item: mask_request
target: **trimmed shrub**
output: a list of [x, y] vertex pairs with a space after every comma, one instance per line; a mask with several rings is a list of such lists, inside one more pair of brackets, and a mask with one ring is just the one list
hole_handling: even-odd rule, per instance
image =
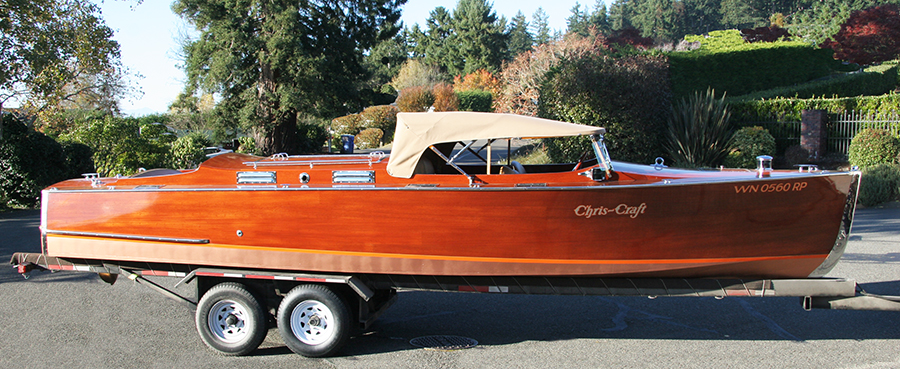
[[757, 156], [764, 155], [774, 156], [776, 151], [776, 145], [774, 137], [765, 129], [761, 127], [756, 126], [754, 127], [745, 127], [737, 131], [732, 138], [731, 148], [724, 162], [725, 166], [731, 168], [756, 168], [758, 164]]
[[382, 130], [377, 128], [368, 128], [363, 130], [355, 136], [354, 143], [357, 148], [362, 149], [367, 149], [376, 148], [381, 146], [383, 142], [383, 138], [384, 134]]
[[192, 169], [198, 167], [201, 162], [206, 161], [205, 148], [212, 146], [212, 141], [203, 134], [199, 132], [192, 132], [175, 140], [170, 149], [170, 166], [177, 169]]
[[729, 129], [730, 112], [723, 99], [716, 99], [714, 90], [707, 90], [705, 94], [697, 92], [690, 97], [681, 101], [673, 106], [668, 121], [667, 139], [665, 146], [669, 158], [673, 160], [677, 166], [686, 168], [709, 167], [714, 167], [722, 163], [729, 151], [731, 133]]
[[491, 112], [493, 100], [491, 92], [480, 90], [469, 90], [467, 91], [461, 91], [456, 93], [459, 100], [459, 110], [464, 111], [487, 112]]
[[392, 138], [396, 126], [398, 109], [397, 107], [390, 105], [379, 105], [369, 107], [364, 110], [360, 114], [362, 121], [362, 126], [366, 128], [377, 128], [383, 131], [384, 136], [383, 140]]
[[425, 86], [414, 86], [401, 90], [400, 95], [397, 99], [396, 104], [401, 112], [425, 112], [434, 104], [435, 98], [431, 89]]
[[858, 199], [859, 203], [865, 206], [874, 206], [882, 203], [896, 200], [900, 189], [900, 168], [895, 164], [879, 164], [863, 169]]
[[450, 111], [457, 111], [459, 107], [459, 101], [451, 85], [444, 83], [439, 83], [433, 87], [432, 93], [434, 97], [433, 107], [435, 111], [441, 112]]
[[334, 118], [331, 123], [331, 131], [337, 136], [345, 134], [350, 134], [355, 135], [360, 131], [363, 124], [362, 116], [359, 114], [350, 114], [342, 117]]
[[900, 154], [900, 139], [892, 135], [889, 131], [880, 129], [863, 129], [854, 136], [849, 147], [848, 154], [851, 165], [859, 166], [861, 168], [883, 163], [892, 164], [896, 163]]
[[734, 100], [751, 100], [770, 99], [779, 97], [798, 98], [805, 99], [817, 96], [824, 97], [876, 96], [885, 94], [894, 90], [898, 84], [898, 67], [896, 63], [886, 64], [870, 67], [861, 72], [845, 74], [792, 86], [782, 87], [760, 91], [734, 98]]

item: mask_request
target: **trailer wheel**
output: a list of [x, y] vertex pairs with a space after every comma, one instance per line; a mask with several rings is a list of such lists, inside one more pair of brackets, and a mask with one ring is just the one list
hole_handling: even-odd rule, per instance
[[267, 331], [264, 311], [257, 298], [242, 284], [228, 282], [216, 285], [207, 291], [199, 301], [196, 313], [196, 325], [200, 336], [206, 345], [224, 355], [233, 356], [239, 356], [248, 354], [257, 348], [265, 338]]
[[331, 355], [339, 350], [349, 338], [351, 331], [350, 312], [344, 300], [337, 294], [327, 287], [322, 285], [301, 285], [292, 289], [282, 301], [279, 307], [277, 317], [278, 328], [283, 340], [288, 348], [298, 354], [309, 357], [319, 357]]

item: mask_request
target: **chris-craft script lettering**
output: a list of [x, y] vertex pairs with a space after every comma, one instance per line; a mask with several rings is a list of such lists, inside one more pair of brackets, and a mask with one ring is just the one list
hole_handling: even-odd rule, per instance
[[583, 217], [587, 219], [597, 216], [605, 216], [611, 214], [628, 216], [633, 219], [644, 213], [646, 211], [647, 207], [646, 203], [642, 203], [637, 206], [631, 206], [627, 204], [620, 204], [614, 207], [610, 208], [602, 206], [581, 205], [577, 206], [574, 210], [576, 216]]

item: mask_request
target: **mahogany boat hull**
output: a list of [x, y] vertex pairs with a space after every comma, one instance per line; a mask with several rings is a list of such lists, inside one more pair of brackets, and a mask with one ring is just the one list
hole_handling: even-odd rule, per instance
[[564, 187], [374, 186], [172, 186], [89, 189], [48, 189], [43, 192], [42, 227], [47, 255], [61, 257], [353, 274], [394, 274], [454, 276], [575, 276], [721, 278], [801, 278], [825, 274], [841, 255], [852, 218], [858, 173], [825, 173], [742, 180], [704, 181], [669, 181]]

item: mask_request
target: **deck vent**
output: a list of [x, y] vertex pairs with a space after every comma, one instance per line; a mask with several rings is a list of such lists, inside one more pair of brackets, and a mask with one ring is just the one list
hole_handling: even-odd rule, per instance
[[276, 172], [237, 172], [237, 184], [276, 184]]
[[414, 346], [423, 348], [427, 350], [448, 351], [472, 348], [478, 345], [477, 341], [473, 339], [465, 337], [448, 335], [434, 335], [432, 336], [428, 336], [418, 337], [410, 340], [410, 344]]
[[375, 175], [374, 171], [332, 171], [333, 179], [333, 183], [375, 183]]

